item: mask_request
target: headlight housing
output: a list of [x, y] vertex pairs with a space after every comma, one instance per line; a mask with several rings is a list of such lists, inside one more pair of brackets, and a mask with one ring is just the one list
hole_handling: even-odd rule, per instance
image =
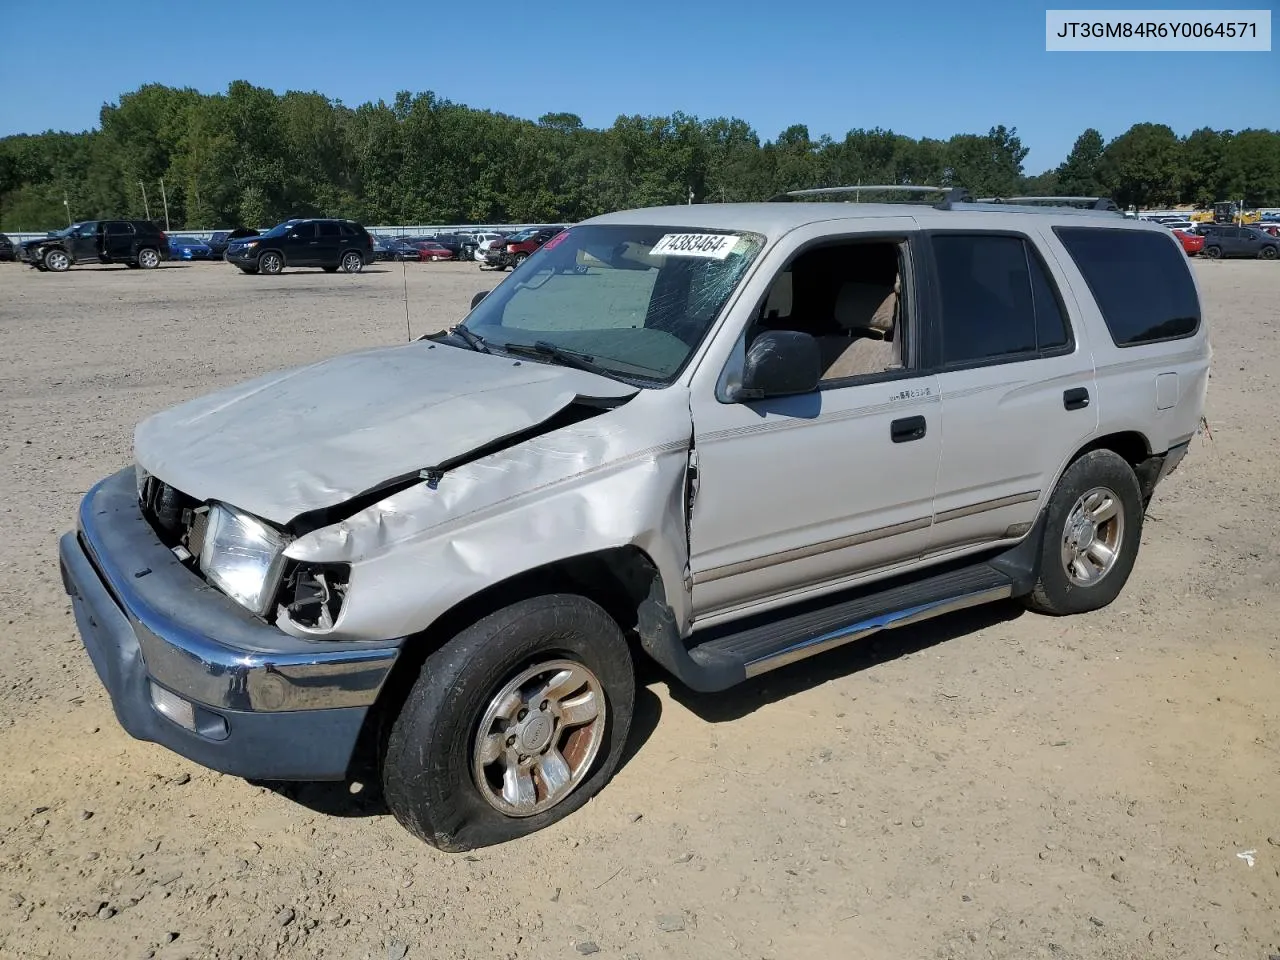
[[283, 551], [286, 545], [285, 536], [253, 517], [227, 505], [214, 503], [210, 506], [207, 527], [200, 553], [199, 565], [206, 578], [230, 597], [258, 616], [264, 616], [270, 609], [278, 590], [286, 560]]

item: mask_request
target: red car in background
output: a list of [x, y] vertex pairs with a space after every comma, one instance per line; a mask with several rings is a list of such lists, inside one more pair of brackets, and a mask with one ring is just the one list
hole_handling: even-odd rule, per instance
[[435, 241], [422, 241], [415, 244], [419, 252], [419, 261], [431, 261], [429, 262], [452, 260], [456, 259], [454, 251]]
[[1205, 245], [1205, 237], [1176, 229], [1171, 232], [1178, 238], [1187, 256], [1194, 256], [1200, 253], [1203, 249]]

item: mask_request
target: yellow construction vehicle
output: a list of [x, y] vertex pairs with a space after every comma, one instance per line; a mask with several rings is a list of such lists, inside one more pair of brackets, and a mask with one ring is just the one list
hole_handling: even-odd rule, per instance
[[1262, 219], [1259, 211], [1255, 210], [1247, 211], [1243, 210], [1241, 205], [1233, 201], [1215, 203], [1211, 211], [1196, 211], [1189, 216], [1190, 221], [1198, 223], [1209, 223], [1246, 225], [1258, 223]]

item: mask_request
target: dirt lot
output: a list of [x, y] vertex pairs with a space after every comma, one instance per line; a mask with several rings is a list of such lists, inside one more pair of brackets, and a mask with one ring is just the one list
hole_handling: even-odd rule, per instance
[[[56, 544], [85, 488], [128, 462], [132, 427], [139, 418], [189, 396], [266, 371], [405, 336], [404, 283], [399, 265], [353, 277], [303, 273], [256, 279], [219, 265], [170, 265], [154, 273], [81, 267], [61, 277], [0, 264], [0, 600], [6, 625], [0, 661], [0, 958], [427, 958], [658, 957], [1250, 958], [1280, 953], [1280, 554], [1280, 422], [1276, 402], [1280, 360], [1280, 265], [1256, 262], [1198, 263], [1216, 349], [1208, 412], [1212, 430], [1154, 500], [1137, 569], [1120, 601], [1099, 614], [1059, 621], [995, 607], [874, 639], [719, 697], [698, 697], [656, 678], [642, 691], [631, 757], [611, 785], [579, 814], [531, 839], [465, 856], [438, 854], [404, 834], [371, 794], [311, 785], [279, 792], [209, 772], [122, 733], [77, 638], [57, 576]], [[472, 265], [408, 265], [408, 300], [415, 335], [459, 318], [483, 280]]]

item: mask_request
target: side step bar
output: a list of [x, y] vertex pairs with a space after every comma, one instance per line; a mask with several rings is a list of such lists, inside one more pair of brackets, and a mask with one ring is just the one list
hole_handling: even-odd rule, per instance
[[1014, 584], [1009, 576], [983, 564], [857, 597], [812, 611], [784, 617], [697, 643], [688, 653], [695, 662], [703, 664], [726, 659], [740, 663], [746, 680], [883, 630], [908, 625], [947, 613], [1013, 596]]
[[660, 577], [654, 579], [649, 598], [639, 607], [638, 631], [643, 647], [655, 660], [696, 692], [722, 691], [751, 678], [884, 630], [909, 625], [959, 610], [1028, 593], [1034, 584], [1043, 536], [1043, 521], [1041, 517], [1024, 540], [1003, 552], [935, 568], [931, 576], [909, 575], [876, 583], [696, 632], [682, 640], [671, 609], [666, 605]]

